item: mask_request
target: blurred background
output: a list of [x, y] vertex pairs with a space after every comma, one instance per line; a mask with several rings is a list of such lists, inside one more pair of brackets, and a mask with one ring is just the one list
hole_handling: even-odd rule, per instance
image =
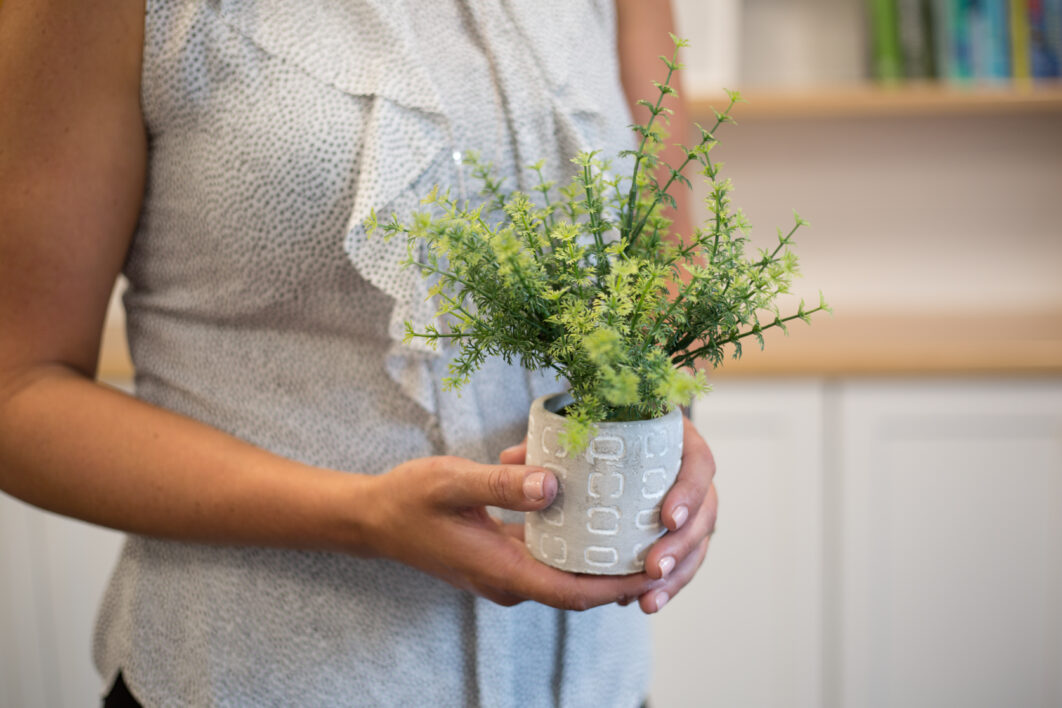
[[[694, 420], [717, 456], [720, 517], [707, 562], [696, 580], [654, 620], [656, 655], [653, 706], [913, 706], [1062, 707], [1062, 229], [1058, 205], [1062, 200], [1062, 12], [1060, 0], [674, 0], [680, 34], [691, 40], [684, 83], [696, 120], [706, 124], [726, 103], [720, 88], [740, 88], [747, 101], [734, 110], [739, 126], [724, 126], [717, 154], [735, 185], [734, 201], [750, 218], [754, 243], [767, 245], [792, 224], [794, 208], [811, 223], [796, 238], [804, 275], [795, 291], [814, 303], [822, 290], [836, 313], [767, 340], [765, 353], [754, 347], [713, 375], [714, 391], [694, 408]], [[0, 706], [76, 706], [99, 689], [88, 658], [92, 621], [122, 535], [41, 512], [0, 495]], [[113, 306], [101, 363], [101, 377], [117, 386], [131, 385], [120, 311]]]

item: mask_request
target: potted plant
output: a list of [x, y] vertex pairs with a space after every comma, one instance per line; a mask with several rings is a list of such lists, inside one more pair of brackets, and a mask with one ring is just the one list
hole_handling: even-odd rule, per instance
[[[508, 190], [474, 154], [465, 159], [483, 185], [481, 201], [459, 201], [436, 186], [407, 224], [394, 215], [386, 224], [371, 215], [367, 231], [384, 230], [386, 238], [405, 234], [409, 248], [406, 263], [433, 281], [431, 292], [438, 300], [440, 325], [406, 326], [406, 339], [423, 338], [434, 346], [446, 339], [459, 350], [443, 385], [459, 389], [488, 356], [498, 355], [529, 368], [551, 368], [570, 385], [568, 391], [535, 400], [529, 417], [527, 463], [546, 467], [557, 475], [560, 491], [549, 508], [526, 515], [526, 541], [532, 555], [553, 566], [574, 572], [621, 574], [641, 571], [646, 550], [665, 530], [659, 522], [660, 503], [677, 475], [681, 458], [682, 422], [679, 408], [710, 389], [699, 361], [719, 366], [727, 354], [740, 358], [744, 341], [751, 337], [763, 345], [763, 331], [829, 308], [823, 300], [809, 310], [802, 301], [791, 315], [782, 316], [777, 303], [797, 273], [797, 259], [790, 249], [794, 233], [805, 223], [799, 216], [773, 249], [746, 255], [748, 225], [743, 215], [730, 207], [730, 185], [711, 156], [719, 126], [734, 122], [730, 114], [741, 95], [728, 90], [729, 105], [685, 152], [683, 164], [669, 167], [658, 160], [669, 112], [663, 105], [684, 41], [673, 37], [675, 48], [655, 101], [639, 101], [650, 111], [647, 123], [634, 125], [638, 147], [618, 155], [631, 166], [627, 175], [613, 174], [611, 163], [592, 152], [574, 156], [575, 174], [562, 189], [544, 178], [542, 162], [529, 167], [538, 178], [532, 195]], [[682, 171], [695, 161], [709, 185], [709, 219], [683, 242], [670, 238], [664, 207], [675, 205], [670, 189], [691, 186]]]

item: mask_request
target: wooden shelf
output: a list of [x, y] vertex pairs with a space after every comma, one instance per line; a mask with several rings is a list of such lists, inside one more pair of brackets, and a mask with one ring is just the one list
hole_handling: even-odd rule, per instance
[[912, 316], [883, 312], [848, 312], [833, 316], [815, 317], [811, 326], [798, 322], [791, 325], [789, 337], [778, 331], [768, 332], [764, 352], [754, 342], [745, 347], [743, 359], [728, 362], [710, 375], [721, 378], [806, 375], [823, 376], [885, 375], [1062, 375], [1062, 310], [1039, 312], [1004, 312], [993, 314], [942, 313]]
[[[737, 121], [748, 120], [802, 118], [864, 118], [906, 116], [1011, 114], [1035, 113], [1062, 114], [1062, 82], [1053, 81], [1023, 85], [991, 86], [955, 86], [930, 83], [889, 86], [872, 85], [798, 90], [747, 89], [741, 92], [746, 101], [735, 108], [734, 114]], [[702, 121], [713, 116], [711, 108], [723, 109], [729, 101], [721, 91], [718, 95], [695, 95], [690, 97], [690, 110], [695, 119]]]

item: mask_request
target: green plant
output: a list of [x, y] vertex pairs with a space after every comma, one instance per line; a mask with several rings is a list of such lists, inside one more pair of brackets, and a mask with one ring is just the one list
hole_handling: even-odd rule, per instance
[[[584, 448], [595, 422], [642, 419], [660, 416], [676, 404], [686, 404], [709, 389], [705, 374], [694, 366], [701, 358], [720, 366], [728, 347], [735, 358], [741, 357], [743, 340], [753, 336], [763, 347], [763, 332], [828, 308], [823, 299], [811, 310], [801, 301], [795, 313], [783, 317], [776, 303], [797, 273], [797, 259], [789, 247], [798, 228], [806, 223], [798, 216], [788, 234], [779, 230], [777, 247], [746, 257], [748, 224], [741, 212], [730, 208], [731, 181], [719, 179], [720, 166], [710, 158], [720, 125], [734, 122], [729, 114], [741, 95], [728, 90], [729, 104], [709, 131], [699, 126], [700, 139], [694, 147], [684, 147], [685, 161], [679, 166], [663, 165], [658, 157], [671, 111], [663, 106], [684, 40], [673, 37], [676, 55], [661, 58], [668, 70], [655, 102], [640, 101], [650, 112], [646, 123], [633, 126], [639, 147], [619, 154], [633, 163], [629, 177], [612, 175], [609, 162], [585, 152], [572, 159], [577, 168], [569, 184], [559, 189], [543, 178], [541, 162], [528, 168], [538, 175], [535, 197], [509, 190], [475, 154], [466, 159], [484, 188], [477, 203], [461, 202], [436, 186], [423, 201], [431, 210], [414, 213], [410, 221], [369, 219], [368, 230], [383, 229], [387, 238], [404, 233], [409, 247], [406, 263], [434, 281], [430, 293], [438, 298], [444, 330], [432, 325], [419, 332], [407, 321], [406, 339], [453, 340], [461, 347], [443, 384], [449, 389], [463, 386], [487, 356], [496, 355], [530, 368], [551, 368], [569, 381], [574, 402], [567, 410], [563, 444], [574, 451]], [[682, 243], [668, 237], [670, 222], [662, 210], [675, 204], [669, 189], [692, 186], [681, 171], [695, 161], [709, 184], [709, 219]]]

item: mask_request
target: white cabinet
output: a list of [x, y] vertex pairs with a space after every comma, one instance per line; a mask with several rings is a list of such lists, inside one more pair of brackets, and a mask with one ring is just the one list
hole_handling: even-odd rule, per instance
[[822, 454], [823, 384], [816, 381], [745, 383], [724, 380], [695, 408], [693, 420], [712, 448], [717, 464], [716, 486], [720, 501], [717, 534], [711, 541], [708, 557], [697, 578], [654, 619], [655, 662], [652, 701], [657, 708], [706, 706], [809, 707], [821, 705], [823, 476]]
[[91, 640], [97, 606], [124, 536], [119, 533], [41, 511], [0, 493], [0, 708], [70, 708], [95, 705], [102, 687], [91, 662]]
[[958, 706], [1053, 708], [1062, 705], [1062, 381], [925, 380], [822, 383], [723, 381], [695, 410], [694, 420], [717, 454], [720, 501], [719, 531], [700, 576], [654, 620], [657, 660], [653, 698], [658, 708], [689, 706], [836, 706], [847, 708]]
[[1037, 382], [992, 383], [981, 381], [945, 383], [928, 381], [898, 386], [878, 383], [847, 384], [839, 402], [837, 421], [842, 432], [840, 492], [840, 643], [834, 658], [840, 680], [840, 706], [1056, 707], [1062, 705], [1062, 384]]

